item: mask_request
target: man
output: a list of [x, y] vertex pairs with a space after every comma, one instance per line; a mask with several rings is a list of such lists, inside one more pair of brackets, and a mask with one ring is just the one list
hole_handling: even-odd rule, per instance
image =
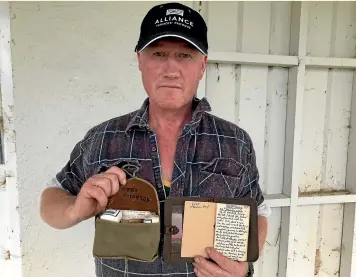
[[[206, 69], [208, 45], [207, 38], [207, 27], [202, 17], [195, 11], [181, 4], [171, 3], [154, 6], [142, 21], [140, 37], [136, 47], [139, 68], [141, 72], [143, 85], [148, 97], [139, 110], [107, 121], [90, 129], [82, 140], [75, 145], [68, 162], [58, 174], [50, 186], [42, 193], [41, 210], [41, 218], [51, 226], [58, 229], [69, 228], [102, 212], [105, 208], [109, 197], [115, 194], [121, 185], [125, 185], [126, 176], [120, 167], [125, 164], [133, 167], [137, 176], [147, 180], [155, 186], [161, 204], [170, 195], [232, 197], [246, 197], [254, 199], [259, 206], [259, 242], [261, 251], [266, 237], [268, 209], [264, 203], [264, 199], [258, 181], [258, 173], [252, 141], [245, 131], [233, 124], [207, 113], [211, 109], [206, 99], [198, 100], [195, 96], [200, 81]], [[118, 259], [95, 259], [97, 276], [117, 277], [122, 276], [197, 276], [202, 277], [219, 276], [224, 277], [233, 276], [240, 277], [253, 275], [253, 264], [231, 261], [213, 249], [207, 249], [208, 255], [215, 263], [198, 256], [193, 263], [171, 265], [165, 262], [160, 253], [159, 258], [152, 262], [127, 261]]]

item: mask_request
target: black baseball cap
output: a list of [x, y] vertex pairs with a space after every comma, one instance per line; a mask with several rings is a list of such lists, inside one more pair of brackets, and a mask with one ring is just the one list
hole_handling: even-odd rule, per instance
[[178, 3], [167, 3], [165, 4], [160, 4], [150, 9], [142, 21], [140, 31], [140, 36], [136, 46], [135, 51], [139, 52], [141, 51], [153, 42], [164, 37], [173, 37], [182, 39], [191, 44], [204, 54], [208, 54], [207, 28], [206, 24], [202, 16], [196, 11], [185, 5]]

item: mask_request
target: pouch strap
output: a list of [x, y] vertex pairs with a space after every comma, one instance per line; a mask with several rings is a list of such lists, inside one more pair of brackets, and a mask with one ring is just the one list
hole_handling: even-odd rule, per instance
[[[128, 164], [126, 164], [122, 166], [121, 169], [122, 170], [128, 175], [132, 178], [136, 177], [136, 173], [138, 170], [138, 168], [136, 166]], [[132, 175], [130, 172], [125, 169], [130, 167], [134, 167], [136, 169], [132, 172], [134, 173]]]

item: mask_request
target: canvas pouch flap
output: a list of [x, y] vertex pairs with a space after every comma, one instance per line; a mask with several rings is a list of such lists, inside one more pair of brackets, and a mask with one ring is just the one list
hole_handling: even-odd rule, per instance
[[[100, 218], [101, 214], [95, 217], [95, 232], [93, 248], [93, 255], [102, 258], [112, 258], [116, 259], [123, 258], [141, 261], [151, 262], [157, 258], [160, 239], [160, 223], [143, 223], [121, 222], [115, 222]], [[160, 207], [157, 193], [154, 187], [148, 181], [135, 177], [127, 179], [126, 185], [121, 185], [119, 191], [109, 199], [106, 209], [119, 210], [146, 211], [156, 213], [159, 217], [160, 211]]]
[[155, 212], [159, 213], [159, 202], [157, 193], [154, 187], [148, 182], [146, 180], [135, 177], [129, 179], [125, 185], [122, 185], [117, 193], [109, 199], [107, 209], [122, 210], [129, 210], [146, 211]]

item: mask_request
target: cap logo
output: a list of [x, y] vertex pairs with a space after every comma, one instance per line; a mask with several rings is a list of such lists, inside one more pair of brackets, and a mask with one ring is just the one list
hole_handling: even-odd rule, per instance
[[184, 16], [184, 11], [180, 9], [167, 9], [166, 14], [167, 15], [175, 15]]
[[182, 26], [186, 28], [191, 29], [193, 26], [193, 21], [191, 21], [179, 16], [174, 15], [172, 16], [166, 16], [162, 18], [158, 19], [156, 19], [155, 24], [156, 27], [161, 27], [159, 26], [174, 24]]

